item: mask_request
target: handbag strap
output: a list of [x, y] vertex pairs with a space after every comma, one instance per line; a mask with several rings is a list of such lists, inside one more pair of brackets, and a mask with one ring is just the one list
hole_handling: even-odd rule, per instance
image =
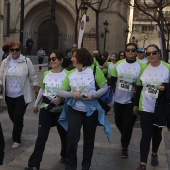
[[96, 65], [94, 65], [93, 72], [95, 83], [95, 87], [97, 91], [99, 89], [99, 85], [98, 87], [95, 77], [96, 73]]

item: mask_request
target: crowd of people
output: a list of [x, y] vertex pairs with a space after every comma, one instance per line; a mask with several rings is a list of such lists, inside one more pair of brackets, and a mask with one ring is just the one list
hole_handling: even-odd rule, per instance
[[[0, 71], [0, 87], [4, 102], [6, 102], [10, 120], [13, 124], [12, 139], [12, 149], [20, 148], [22, 145], [21, 137], [24, 124], [24, 114], [29, 103], [33, 101], [33, 88], [34, 90], [36, 99], [33, 110], [35, 114], [39, 113], [38, 133], [33, 152], [28, 161], [28, 166], [24, 170], [39, 170], [42, 159], [45, 146], [51, 127], [56, 126], [61, 140], [61, 163], [64, 163], [66, 170], [77, 170], [77, 150], [81, 132], [81, 127], [83, 127], [83, 151], [82, 170], [90, 170], [94, 147], [96, 129], [98, 125], [102, 125], [109, 141], [111, 134], [111, 127], [107, 119], [107, 116], [101, 106], [98, 99], [107, 92], [109, 85], [114, 92], [114, 104], [115, 124], [120, 133], [120, 143], [122, 147], [120, 158], [128, 159], [128, 149], [131, 139], [135, 122], [139, 115], [142, 134], [140, 144], [140, 166], [135, 170], [146, 170], [147, 163], [151, 140], [152, 140], [152, 148], [151, 163], [154, 167], [159, 165], [158, 155], [158, 151], [162, 138], [162, 128], [166, 127], [170, 128], [170, 113], [169, 105], [170, 85], [169, 81], [170, 77], [170, 65], [160, 59], [160, 50], [157, 45], [153, 44], [149, 45], [146, 49], [137, 47], [136, 43], [128, 43], [125, 48], [125, 52], [121, 50], [118, 54], [114, 52], [109, 54], [105, 50], [102, 55], [97, 51], [90, 52], [85, 48], [78, 49], [76, 44], [73, 44], [72, 49], [65, 58], [61, 52], [54, 50], [50, 53], [48, 58], [51, 69], [44, 72], [42, 76], [40, 86], [38, 83], [38, 79], [31, 60], [21, 54], [22, 48], [22, 44], [18, 41], [14, 39], [8, 46], [4, 46], [4, 57], [1, 64]], [[3, 165], [5, 142], [2, 128], [0, 123], [0, 166]], [[41, 64], [45, 54], [44, 50], [40, 49], [37, 54]], [[94, 65], [96, 70], [94, 75]], [[96, 83], [99, 88], [96, 89]]]

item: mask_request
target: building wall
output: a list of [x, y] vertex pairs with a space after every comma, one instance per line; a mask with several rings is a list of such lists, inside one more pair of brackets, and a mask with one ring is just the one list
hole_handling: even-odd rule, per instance
[[[138, 43], [138, 46], [146, 48], [149, 44], [155, 44], [159, 46], [160, 48], [160, 45], [157, 32], [157, 24], [151, 19], [150, 19], [147, 17], [140, 11], [136, 8], [134, 9], [133, 22], [133, 31], [131, 35], [131, 42], [134, 35], [135, 39], [135, 42], [137, 39]], [[154, 10], [150, 10], [150, 13], [154, 16], [158, 15], [156, 14], [158, 13]], [[166, 11], [170, 14], [170, 6], [168, 6], [162, 10], [168, 10]], [[148, 1], [150, 6], [153, 6], [153, 1], [149, 0]], [[168, 20], [170, 21], [170, 15], [166, 18], [167, 22]], [[142, 6], [141, 0], [138, 0], [138, 4], [139, 2]], [[153, 29], [150, 28], [152, 27]]]
[[[109, 53], [113, 52], [117, 52], [124, 49], [125, 41], [125, 36], [124, 31], [128, 24], [127, 20], [129, 11], [128, 8], [123, 1], [113, 0], [111, 4], [108, 9], [100, 14], [99, 19], [99, 34], [104, 31], [104, 27], [103, 23], [106, 19], [109, 23], [109, 27], [108, 28], [109, 32], [107, 35], [106, 45], [106, 49]], [[50, 19], [51, 15], [50, 11], [51, 9], [50, 5], [50, 1], [44, 0], [25, 0], [24, 26], [24, 39], [23, 43], [24, 47], [28, 36], [31, 36], [34, 41], [34, 52], [38, 49], [37, 39], [37, 32], [39, 27], [45, 20]], [[56, 18], [55, 22], [58, 28], [60, 34], [70, 35], [74, 35], [76, 14], [74, 6], [75, 0], [57, 0], [56, 10], [55, 14]], [[10, 12], [10, 33], [9, 37], [3, 37], [3, 19], [0, 18], [0, 47], [4, 44], [9, 42], [14, 39], [19, 39], [20, 29], [20, 0], [9, 0], [11, 5]], [[87, 15], [89, 16], [90, 20], [86, 25], [83, 45], [91, 51], [96, 50], [96, 38], [95, 25], [96, 21], [95, 16], [95, 12], [88, 8]], [[65, 50], [71, 47], [72, 43], [75, 41], [67, 38], [67, 40], [64, 39], [60, 40], [60, 47]], [[99, 38], [100, 51], [102, 52], [103, 50], [104, 39], [100, 37]], [[3, 14], [4, 4], [5, 0], [1, 0], [0, 3], [0, 14], [4, 15]], [[103, 1], [106, 3], [108, 1]]]

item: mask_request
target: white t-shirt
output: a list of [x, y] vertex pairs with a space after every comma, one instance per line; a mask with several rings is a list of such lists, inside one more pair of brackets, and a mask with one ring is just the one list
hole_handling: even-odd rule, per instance
[[[60, 89], [61, 85], [67, 74], [66, 75], [66, 70], [62, 70], [62, 71], [58, 73], [54, 73], [50, 71], [46, 71], [44, 74], [44, 78], [43, 76], [41, 83], [41, 87], [43, 90], [43, 96], [45, 96], [49, 98], [50, 100], [56, 97], [57, 97], [59, 89]], [[49, 104], [44, 104], [46, 105], [42, 105], [46, 107]]]
[[142, 60], [137, 58], [137, 60], [138, 60], [144, 64], [148, 63], [148, 62], [147, 58], [143, 58]]
[[145, 67], [141, 69], [143, 69], [142, 72], [143, 72], [139, 78], [138, 79], [137, 85], [142, 85], [143, 87], [140, 98], [139, 105], [139, 110], [142, 111], [154, 113], [155, 109], [156, 100], [158, 96], [159, 92], [159, 90], [157, 90], [157, 87], [162, 83], [168, 83], [169, 81], [170, 75], [169, 71], [168, 64], [161, 61], [161, 64], [157, 67], [153, 67], [149, 64]]
[[[64, 81], [61, 88], [65, 90], [70, 90], [73, 92], [81, 92], [82, 95], [88, 96], [94, 92], [96, 92], [95, 83], [95, 81], [93, 72], [93, 68], [94, 67], [91, 66], [87, 67], [81, 71], [79, 71], [76, 69], [72, 70], [68, 76]], [[95, 77], [97, 77], [96, 81], [99, 87], [105, 84], [106, 82], [106, 80], [103, 73], [102, 72], [100, 68], [96, 67], [96, 72]], [[82, 111], [86, 111], [84, 103], [80, 100], [76, 100], [76, 102], [74, 106], [72, 107], [76, 110]]]
[[124, 59], [116, 63], [116, 65], [113, 69], [111, 73], [112, 76], [117, 77], [117, 80], [115, 92], [115, 102], [117, 102], [123, 104], [131, 103], [131, 99], [133, 94], [134, 88], [134, 84], [136, 84], [137, 79], [140, 72], [141, 68], [143, 64], [137, 60], [133, 63], [129, 63]]
[[108, 77], [111, 77], [111, 70], [114, 68], [115, 64], [111, 62], [109, 62], [107, 63], [108, 73]]
[[6, 75], [6, 95], [10, 97], [15, 98], [20, 96], [23, 95], [22, 87], [21, 76], [17, 68], [18, 62], [20, 60], [20, 56], [17, 60], [13, 60], [12, 58], [10, 59]]
[[44, 89], [43, 95], [49, 98], [49, 99], [53, 99], [56, 95], [57, 97], [58, 91], [59, 90], [62, 83], [66, 76], [66, 74], [65, 70], [62, 70], [62, 71], [58, 73], [54, 73], [50, 71], [46, 73], [46, 75], [44, 77], [42, 82], [44, 87], [43, 89]]

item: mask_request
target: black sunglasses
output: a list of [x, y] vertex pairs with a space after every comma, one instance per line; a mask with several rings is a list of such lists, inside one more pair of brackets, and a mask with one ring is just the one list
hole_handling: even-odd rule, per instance
[[49, 58], [48, 60], [50, 63], [51, 60], [54, 61], [58, 58], [56, 57], [51, 57], [53, 58]]
[[146, 56], [150, 56], [151, 54], [154, 55], [155, 55], [159, 52], [157, 51], [153, 51], [151, 52], [146, 52]]
[[145, 52], [139, 51], [136, 52], [139, 53], [143, 53]]
[[135, 49], [126, 49], [126, 52], [131, 52], [129, 51], [134, 52], [137, 50]]
[[119, 55], [122, 56], [126, 56], [123, 54]]
[[14, 48], [10, 49], [11, 52], [15, 52], [13, 51], [19, 52], [20, 50], [20, 48]]

